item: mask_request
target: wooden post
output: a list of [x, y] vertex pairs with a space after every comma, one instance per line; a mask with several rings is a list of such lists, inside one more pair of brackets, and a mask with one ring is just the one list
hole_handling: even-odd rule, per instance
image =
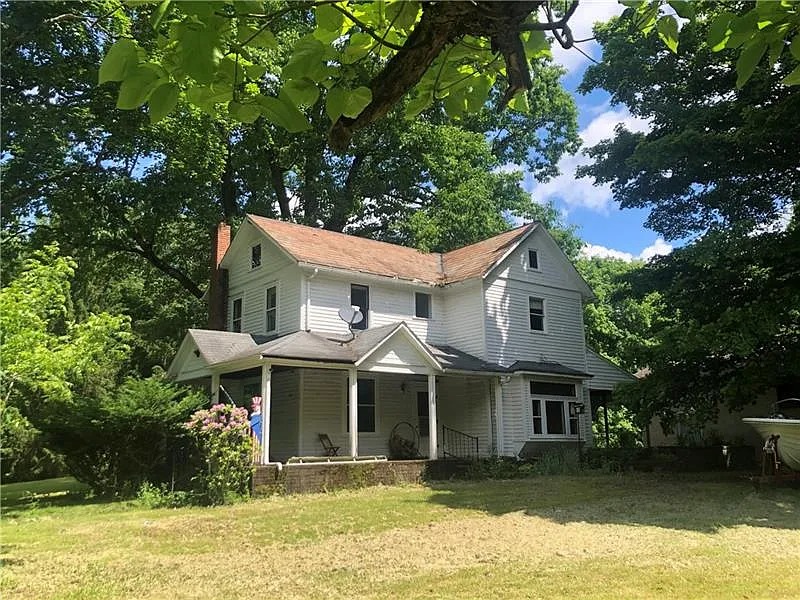
[[269, 462], [270, 429], [271, 405], [271, 363], [265, 361], [262, 365], [261, 377], [262, 415], [261, 447], [262, 453], [262, 465]]
[[504, 440], [503, 406], [503, 391], [500, 377], [495, 378], [494, 388], [495, 404], [496, 418], [497, 436], [496, 443], [497, 447], [496, 451], [498, 456], [503, 456]]
[[438, 457], [438, 442], [437, 438], [438, 430], [437, 418], [436, 385], [436, 375], [432, 373], [428, 375], [429, 432], [429, 460], [436, 460]]
[[211, 374], [211, 387], [210, 391], [211, 401], [211, 406], [215, 405], [219, 403], [220, 379], [220, 374]]
[[358, 456], [358, 386], [357, 369], [353, 368], [349, 370], [349, 411], [348, 415], [349, 425], [350, 447], [350, 454], [353, 458]]

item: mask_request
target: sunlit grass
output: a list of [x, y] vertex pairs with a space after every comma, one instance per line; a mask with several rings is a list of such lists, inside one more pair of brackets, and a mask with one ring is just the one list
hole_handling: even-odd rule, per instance
[[552, 477], [503, 482], [459, 483], [368, 489], [320, 495], [267, 498], [227, 507], [147, 510], [124, 502], [59, 506], [58, 496], [43, 483], [36, 484], [35, 496], [22, 494], [23, 485], [3, 486], [2, 569], [0, 592], [3, 598], [388, 598], [524, 598], [557, 597], [622, 598], [680, 597], [693, 598], [800, 598], [800, 553], [800, 493], [795, 490], [766, 490], [757, 495], [747, 481], [705, 476], [592, 476]]

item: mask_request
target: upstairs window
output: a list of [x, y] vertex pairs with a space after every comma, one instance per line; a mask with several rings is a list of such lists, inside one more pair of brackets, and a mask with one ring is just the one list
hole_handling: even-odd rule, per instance
[[266, 289], [266, 333], [274, 333], [277, 329], [277, 286], [273, 285]]
[[539, 266], [538, 251], [530, 249], [528, 251], [528, 264], [527, 268], [530, 270], [538, 270]]
[[238, 298], [233, 300], [232, 305], [232, 309], [231, 313], [232, 317], [231, 322], [231, 331], [236, 332], [242, 332], [242, 298]]
[[352, 329], [365, 330], [368, 328], [369, 314], [369, 287], [367, 286], [352, 284], [351, 286], [350, 301], [351, 305], [358, 307], [363, 316], [363, 320], [352, 325]]
[[429, 319], [431, 315], [431, 294], [417, 292], [415, 295], [415, 316], [421, 318]]
[[251, 247], [251, 269], [255, 269], [261, 266], [262, 255], [261, 250], [261, 244], [258, 244]]
[[544, 300], [540, 298], [529, 297], [529, 309], [530, 329], [534, 331], [544, 331]]

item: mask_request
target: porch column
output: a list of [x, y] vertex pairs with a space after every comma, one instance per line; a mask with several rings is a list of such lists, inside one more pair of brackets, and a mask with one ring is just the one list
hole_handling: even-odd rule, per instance
[[262, 405], [261, 410], [262, 414], [261, 449], [262, 457], [261, 455], [262, 465], [269, 462], [270, 427], [271, 413], [271, 363], [263, 362], [261, 372], [261, 389]]
[[358, 456], [358, 386], [357, 369], [353, 368], [349, 370], [349, 387], [348, 385], [349, 401], [348, 403], [349, 407], [348, 415], [350, 444], [350, 454], [353, 458]]
[[498, 456], [503, 456], [504, 446], [504, 434], [503, 411], [503, 394], [501, 378], [497, 377], [494, 382], [495, 409], [496, 413], [495, 419], [497, 431], [496, 434], [496, 451]]
[[438, 457], [438, 442], [437, 437], [438, 431], [436, 403], [436, 375], [432, 373], [428, 375], [429, 433], [429, 460], [436, 460]]
[[220, 375], [215, 373], [211, 375], [211, 384], [210, 388], [211, 404], [212, 406], [219, 403], [220, 379]]

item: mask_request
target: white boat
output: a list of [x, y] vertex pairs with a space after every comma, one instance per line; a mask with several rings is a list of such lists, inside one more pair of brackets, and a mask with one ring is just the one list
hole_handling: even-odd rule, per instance
[[800, 419], [772, 418], [744, 418], [743, 421], [756, 429], [765, 441], [772, 435], [780, 435], [777, 445], [779, 458], [784, 465], [793, 470], [800, 471]]

